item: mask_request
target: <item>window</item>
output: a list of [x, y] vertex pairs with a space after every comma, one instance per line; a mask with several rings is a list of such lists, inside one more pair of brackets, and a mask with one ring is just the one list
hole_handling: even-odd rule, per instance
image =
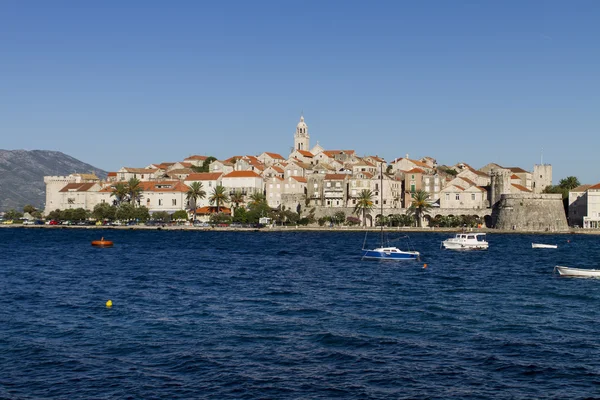
[[476, 199], [476, 195], [475, 194], [471, 194], [471, 200], [475, 201], [474, 200]]
[[158, 201], [158, 205], [161, 206], [163, 205], [162, 199], [159, 199]]
[[331, 182], [327, 182], [326, 186], [329, 188], [330, 186], [331, 188]]
[[352, 204], [355, 205], [356, 203], [356, 199], [353, 199]]
[[413, 193], [416, 191], [416, 186], [415, 184], [411, 184], [410, 188], [411, 187], [410, 191]]
[[451, 194], [447, 193], [445, 195], [445, 200], [449, 201], [450, 195]]
[[177, 204], [177, 203], [176, 199], [172, 199], [172, 206], [176, 206]]
[[352, 192], [352, 196], [356, 196], [357, 194], [357, 193], [356, 189], [353, 189]]
[[455, 197], [456, 200], [460, 200], [460, 195], [458, 192]]
[[428, 185], [429, 185], [430, 181], [430, 178], [426, 177], [428, 178], [425, 178], [425, 184]]
[[335, 186], [339, 188], [340, 186], [341, 188], [341, 183], [340, 182], [336, 182], [336, 185]]
[[413, 174], [412, 173], [411, 179], [415, 180], [413, 179], [415, 179], [415, 175]]
[[316, 182], [314, 185], [315, 190], [317, 188], [318, 186], [318, 185]]

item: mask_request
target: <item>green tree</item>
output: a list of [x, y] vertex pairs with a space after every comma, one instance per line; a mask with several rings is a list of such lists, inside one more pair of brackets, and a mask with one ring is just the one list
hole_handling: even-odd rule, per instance
[[366, 212], [374, 208], [373, 196], [373, 192], [367, 189], [363, 189], [360, 193], [356, 204], [354, 208], [354, 214], [358, 215], [362, 212], [362, 223], [364, 227], [366, 224], [365, 220], [366, 218]]
[[212, 156], [208, 156], [203, 162], [202, 166], [192, 166], [191, 168], [194, 172], [201, 173], [209, 172], [210, 164], [218, 159]]
[[[48, 219], [59, 221], [62, 220], [62, 217], [60, 209], [56, 209], [56, 210], [49, 212], [47, 218], [48, 216]], [[5, 216], [6, 218], [6, 215]]]
[[219, 185], [214, 188], [214, 189], [212, 194], [209, 199], [210, 204], [216, 204], [218, 214], [220, 211], [220, 206], [224, 204], [229, 201], [229, 198], [226, 192], [225, 186]]
[[432, 205], [429, 200], [429, 193], [423, 190], [419, 190], [411, 194], [412, 202], [409, 208], [409, 213], [414, 215], [417, 222], [417, 227], [422, 227], [422, 219], [425, 213], [426, 213], [431, 209]]
[[188, 216], [188, 215], [186, 211], [184, 210], [178, 210], [172, 214], [171, 218], [176, 221], [179, 220], [186, 220], [187, 222]]
[[232, 220], [230, 216], [224, 213], [218, 212], [220, 213], [214, 213], [210, 215], [209, 219], [210, 223], [214, 225], [223, 224], [230, 224]]
[[126, 184], [121, 182], [117, 183], [116, 183], [110, 195], [111, 197], [114, 196], [116, 200], [116, 205], [118, 206], [127, 198], [128, 194], [128, 188]]
[[235, 192], [231, 194], [230, 199], [231, 203], [233, 203], [234, 204], [236, 209], [240, 206], [239, 205], [244, 203], [245, 201], [244, 196], [240, 190], [236, 190]]
[[13, 209], [11, 209], [5, 213], [4, 218], [8, 220], [17, 220], [23, 217], [23, 214]]
[[332, 217], [332, 222], [339, 225], [343, 223], [346, 219], [346, 214], [342, 211], [337, 211]]
[[116, 219], [122, 221], [128, 221], [134, 219], [135, 219], [135, 208], [133, 204], [129, 203], [122, 203], [121, 205], [117, 207], [116, 211], [115, 216]]
[[142, 196], [141, 195], [142, 189], [140, 179], [139, 181], [136, 177], [130, 179], [127, 183], [127, 190], [129, 198], [130, 203], [135, 207], [139, 202]]
[[136, 220], [136, 221], [143, 222], [147, 221], [150, 217], [149, 210], [147, 207], [143, 206], [134, 209], [134, 216]]
[[32, 214], [38, 210], [33, 206], [28, 204], [23, 207], [23, 211], [24, 213], [28, 213]]
[[159, 212], [155, 212], [152, 214], [152, 218], [153, 220], [165, 223], [170, 221], [171, 219], [171, 217], [168, 212], [164, 211], [157, 211]]
[[84, 221], [88, 219], [90, 215], [90, 213], [86, 210], [82, 208], [77, 208], [72, 211], [71, 219], [74, 221]]
[[573, 176], [567, 176], [569, 177], [560, 180], [558, 186], [565, 189], [570, 190], [571, 190], [581, 185], [577, 177]]
[[101, 221], [106, 220], [114, 220], [116, 212], [116, 207], [108, 204], [109, 203], [100, 203], [95, 206], [92, 212], [92, 216], [96, 219]]
[[236, 210], [233, 217], [232, 218], [232, 222], [243, 223], [247, 223], [248, 221], [248, 214], [247, 210], [243, 207], [241, 207], [237, 209]]
[[193, 207], [193, 220], [196, 221], [197, 199], [203, 199], [206, 197], [206, 193], [203, 189], [203, 186], [201, 182], [194, 182], [191, 183], [187, 192], [186, 197], [191, 207]]
[[250, 197], [250, 201], [248, 204], [249, 208], [252, 208], [260, 205], [264, 203], [266, 203], [266, 199], [265, 195], [259, 192], [254, 192]]

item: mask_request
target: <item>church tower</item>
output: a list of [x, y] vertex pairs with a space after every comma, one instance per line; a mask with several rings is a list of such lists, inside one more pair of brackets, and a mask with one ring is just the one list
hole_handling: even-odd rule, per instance
[[302, 150], [309, 151], [309, 141], [310, 139], [307, 126], [302, 115], [300, 121], [297, 125], [296, 132], [294, 138], [294, 150]]

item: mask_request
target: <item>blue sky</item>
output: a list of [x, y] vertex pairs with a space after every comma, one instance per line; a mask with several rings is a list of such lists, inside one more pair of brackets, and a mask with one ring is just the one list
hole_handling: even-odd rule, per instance
[[116, 170], [122, 166], [141, 167], [157, 162], [177, 161], [193, 154], [213, 155], [219, 158], [270, 151], [288, 156], [299, 116], [303, 110], [313, 145], [318, 141], [326, 149], [355, 149], [359, 155], [378, 155], [387, 158], [432, 156], [444, 165], [464, 161], [478, 168], [490, 162], [530, 169], [541, 159], [553, 165], [554, 181], [573, 174], [584, 183], [600, 182], [599, 148], [600, 64], [600, 1], [457, 1], [137, 1], [37, 1], [7, 0], [0, 3], [0, 149], [56, 149], [103, 169]]

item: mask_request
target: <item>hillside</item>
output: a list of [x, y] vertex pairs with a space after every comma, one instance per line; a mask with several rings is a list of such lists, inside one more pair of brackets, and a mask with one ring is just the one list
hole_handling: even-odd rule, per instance
[[0, 150], [0, 211], [7, 211], [11, 209], [21, 210], [24, 205], [30, 204], [38, 208], [43, 208], [45, 201], [45, 185], [43, 179], [45, 175], [68, 175], [72, 173], [94, 173], [100, 178], [105, 178], [107, 173], [101, 170], [58, 151], [34, 150], [30, 151], [20, 150]]

